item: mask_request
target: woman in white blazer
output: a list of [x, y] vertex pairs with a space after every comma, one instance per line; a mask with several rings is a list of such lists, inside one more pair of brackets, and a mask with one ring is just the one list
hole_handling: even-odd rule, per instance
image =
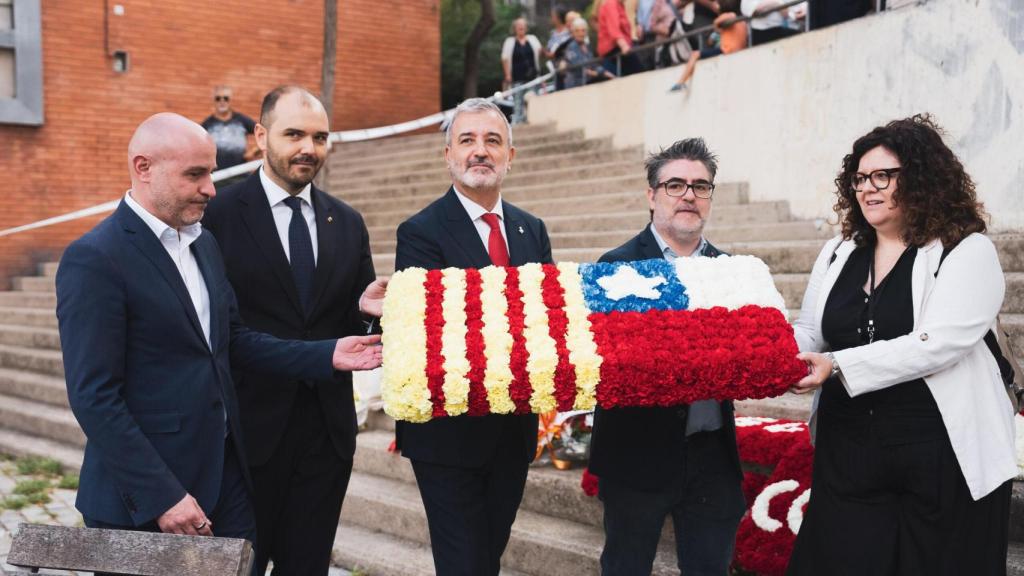
[[994, 358], [982, 339], [993, 328], [1004, 297], [1005, 284], [996, 249], [985, 235], [985, 214], [971, 180], [928, 116], [916, 116], [878, 127], [856, 141], [836, 180], [841, 236], [825, 243], [812, 272], [794, 332], [810, 373], [793, 388], [796, 392], [816, 392], [812, 420], [816, 446], [811, 496], [788, 569], [788, 575], [1003, 575], [1006, 567], [1011, 480], [1016, 474], [1013, 413]]

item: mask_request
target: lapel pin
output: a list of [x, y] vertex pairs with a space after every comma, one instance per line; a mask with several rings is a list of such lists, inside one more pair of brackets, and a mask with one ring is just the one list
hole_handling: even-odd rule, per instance
[[524, 230], [523, 230], [522, 226], [520, 226], [518, 227], [518, 231], [520, 234], [524, 234]]
[[333, 217], [332, 216], [328, 216], [327, 218], [327, 222], [330, 223], [334, 222], [333, 221]]

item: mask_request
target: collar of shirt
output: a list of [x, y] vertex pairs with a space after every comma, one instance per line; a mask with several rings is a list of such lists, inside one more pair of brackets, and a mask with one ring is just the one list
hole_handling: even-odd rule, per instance
[[[678, 256], [672, 248], [665, 241], [652, 224], [650, 227], [652, 233], [660, 249], [666, 260], [672, 261]], [[708, 244], [705, 238], [702, 236], [696, 249], [690, 254], [687, 256], [699, 256], [703, 254]]]
[[201, 223], [197, 223], [183, 227], [179, 231], [173, 228], [152, 214], [147, 210], [132, 197], [130, 189], [125, 196], [125, 200], [130, 209], [137, 214], [152, 231], [158, 239], [162, 239], [167, 235], [171, 233], [179, 236], [181, 243], [188, 248], [201, 234], [202, 230]]
[[[271, 208], [293, 195], [291, 195], [266, 175], [265, 166], [261, 166], [259, 173], [260, 179]], [[307, 184], [297, 196], [304, 201], [305, 204], [312, 208], [311, 193], [311, 184]]]
[[[475, 222], [480, 219], [482, 215], [488, 212], [484, 208], [461, 193], [457, 187], [452, 185], [458, 199], [469, 216], [471, 220]], [[500, 221], [504, 223], [502, 204], [502, 200], [500, 194], [494, 207], [490, 212], [498, 215]]]

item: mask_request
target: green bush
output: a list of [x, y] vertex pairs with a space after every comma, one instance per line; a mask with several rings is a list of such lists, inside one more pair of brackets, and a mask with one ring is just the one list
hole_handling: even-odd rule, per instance
[[72, 474], [66, 474], [60, 478], [57, 487], [63, 489], [77, 490], [79, 485], [79, 476]]
[[[478, 0], [441, 0], [441, 69], [442, 107], [446, 109], [456, 106], [463, 98], [463, 82], [465, 42], [480, 16], [481, 8]], [[509, 34], [511, 22], [521, 15], [521, 6], [506, 4], [500, 0], [494, 0], [495, 22], [481, 46], [480, 53], [477, 95], [486, 97], [501, 89], [503, 74], [500, 57], [502, 43]]]
[[6, 509], [13, 510], [19, 510], [28, 505], [28, 501], [25, 497], [19, 496], [11, 496], [0, 501], [0, 510]]

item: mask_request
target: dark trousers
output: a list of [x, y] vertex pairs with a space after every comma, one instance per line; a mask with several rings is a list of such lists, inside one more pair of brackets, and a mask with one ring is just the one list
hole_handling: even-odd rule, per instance
[[514, 419], [510, 420], [490, 461], [478, 468], [452, 467], [411, 460], [427, 516], [435, 568], [437, 576], [497, 576], [500, 570], [500, 560], [509, 539], [511, 530], [524, 490], [529, 465], [519, 456], [522, 452], [522, 433]]
[[601, 556], [602, 575], [607, 576], [640, 576], [651, 573], [657, 547], [666, 518], [670, 516], [674, 524], [678, 566], [685, 576], [723, 576], [727, 574], [734, 548], [736, 531], [745, 508], [740, 479], [722, 438], [722, 431], [695, 434], [687, 438], [682, 457], [685, 461], [682, 474], [661, 491], [651, 492], [636, 490], [620, 482], [599, 479], [599, 495], [604, 505], [605, 546]]
[[762, 30], [752, 29], [751, 34], [752, 45], [755, 46], [789, 37], [800, 33], [800, 31], [785, 27], [779, 26]]
[[265, 463], [250, 469], [255, 489], [256, 524], [261, 545], [257, 550], [256, 567], [260, 574], [264, 574], [269, 561], [273, 560], [274, 566], [272, 574], [276, 576], [323, 576], [328, 573], [332, 549], [342, 504], [352, 470], [352, 460], [343, 459], [338, 455], [328, 434], [316, 390], [300, 384], [285, 432], [271, 458]]
[[636, 54], [631, 52], [622, 56], [620, 48], [617, 46], [603, 56], [602, 66], [616, 76], [622, 77], [637, 73], [644, 71], [641, 63]]
[[941, 421], [901, 422], [897, 434], [891, 433], [894, 423], [875, 418], [842, 426], [820, 414], [811, 496], [786, 574], [793, 576], [828, 574], [832, 576], [956, 576], [999, 576], [1006, 575], [1011, 481], [976, 502], [971, 496]]
[[[248, 540], [256, 546], [258, 540], [250, 495], [245, 483], [240, 462], [232, 441], [229, 437], [225, 442], [225, 456], [221, 487], [218, 501], [212, 511], [205, 511], [212, 525], [212, 530], [215, 537], [241, 538]], [[85, 525], [90, 528], [96, 528], [161, 532], [155, 520], [143, 526], [133, 527], [113, 525], [87, 518], [83, 518]], [[258, 574], [254, 566], [253, 576]], [[95, 576], [106, 576], [103, 572]]]

